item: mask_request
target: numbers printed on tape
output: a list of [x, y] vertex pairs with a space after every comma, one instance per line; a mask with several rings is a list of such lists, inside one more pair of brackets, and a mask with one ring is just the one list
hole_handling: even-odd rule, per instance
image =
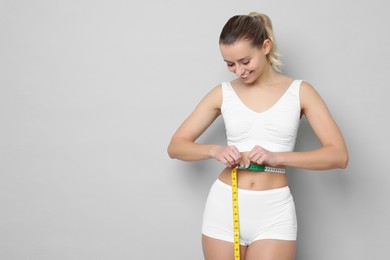
[[240, 260], [240, 244], [239, 227], [239, 223], [238, 202], [238, 197], [237, 176], [237, 169], [233, 167], [232, 174], [232, 194], [233, 214], [233, 219], [234, 239], [234, 259], [236, 260]]

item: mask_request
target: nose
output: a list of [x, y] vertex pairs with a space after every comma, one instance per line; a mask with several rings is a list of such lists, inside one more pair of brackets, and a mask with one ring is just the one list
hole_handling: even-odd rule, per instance
[[245, 71], [245, 68], [241, 65], [236, 65], [235, 73], [237, 76], [241, 76]]

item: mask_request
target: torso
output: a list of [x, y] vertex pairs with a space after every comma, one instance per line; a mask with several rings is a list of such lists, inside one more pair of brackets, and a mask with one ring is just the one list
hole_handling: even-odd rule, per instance
[[[278, 83], [263, 88], [253, 87], [253, 88], [243, 85], [240, 80], [235, 80], [231, 82], [233, 88], [241, 100], [247, 107], [256, 112], [264, 112], [271, 108], [283, 95], [293, 81], [293, 79], [283, 76], [279, 78]], [[259, 172], [248, 170], [237, 169], [238, 177], [238, 188], [249, 190], [266, 190], [280, 188], [288, 185], [288, 180], [286, 174], [263, 172]], [[219, 179], [226, 184], [231, 185], [231, 174], [232, 168], [228, 167], [219, 174]], [[241, 152], [242, 158], [246, 157], [249, 151], [245, 152]]]

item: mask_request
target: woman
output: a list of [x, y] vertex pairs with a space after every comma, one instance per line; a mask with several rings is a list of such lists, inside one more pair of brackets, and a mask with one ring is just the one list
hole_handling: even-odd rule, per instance
[[[214, 158], [226, 166], [212, 186], [205, 208], [202, 232], [202, 240], [204, 255], [207, 260], [224, 260], [233, 259], [233, 223], [231, 195], [231, 170], [239, 164], [238, 174], [241, 259], [274, 259], [280, 260], [294, 259], [296, 244], [297, 224], [294, 203], [289, 189], [286, 175], [267, 171], [255, 172], [248, 169], [251, 165], [264, 165], [281, 172], [287, 167], [296, 167], [313, 170], [320, 170], [348, 167], [348, 152], [341, 133], [321, 97], [309, 83], [299, 80], [295, 80], [280, 73], [280, 65], [270, 19], [266, 14], [251, 13], [247, 15], [238, 15], [229, 19], [222, 30], [219, 41], [221, 53], [229, 71], [237, 75], [236, 79], [230, 82], [224, 82], [211, 90], [200, 102], [192, 113], [175, 132], [168, 147], [169, 157], [187, 161], [194, 161]], [[304, 115], [321, 143], [321, 147], [312, 151], [293, 152], [300, 119]], [[219, 115], [222, 115], [226, 126], [227, 146], [196, 143], [197, 138], [208, 128]]]

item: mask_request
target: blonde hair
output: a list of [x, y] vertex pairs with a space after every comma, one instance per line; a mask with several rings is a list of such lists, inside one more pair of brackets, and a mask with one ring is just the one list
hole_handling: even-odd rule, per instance
[[270, 51], [267, 55], [267, 59], [275, 70], [280, 72], [281, 66], [280, 55], [277, 51], [276, 43], [271, 20], [267, 15], [255, 12], [252, 12], [247, 15], [237, 15], [230, 18], [223, 28], [219, 40], [219, 44], [232, 44], [242, 39], [251, 41], [252, 45], [256, 47], [260, 47], [263, 45], [264, 41], [268, 39], [270, 42]]

